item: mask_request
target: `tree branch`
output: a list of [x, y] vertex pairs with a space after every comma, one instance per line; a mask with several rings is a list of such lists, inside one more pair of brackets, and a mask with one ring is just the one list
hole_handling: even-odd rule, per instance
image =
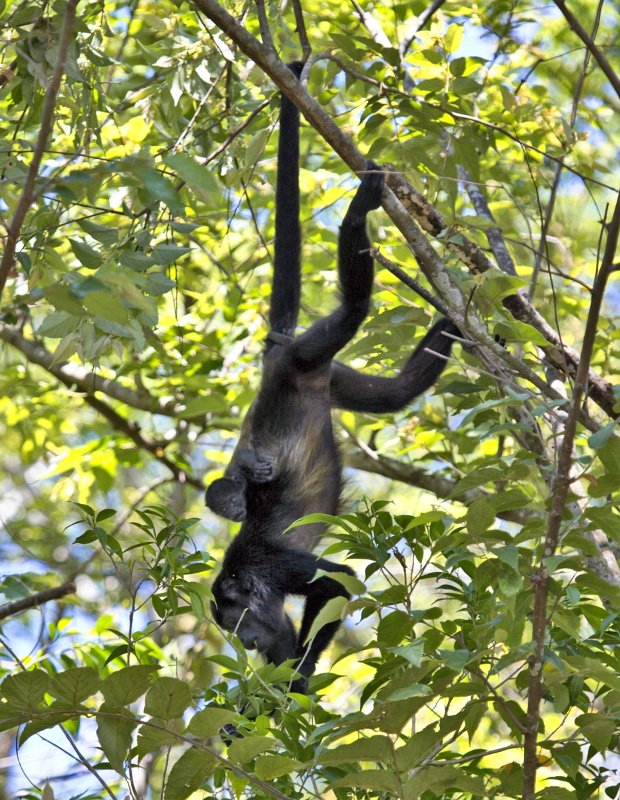
[[538, 731], [540, 719], [540, 706], [543, 690], [542, 676], [544, 656], [544, 645], [547, 626], [547, 606], [550, 580], [546, 562], [555, 554], [560, 540], [561, 524], [570, 485], [573, 448], [582, 403], [587, 389], [589, 364], [592, 354], [597, 331], [598, 320], [607, 281], [614, 268], [613, 262], [620, 233], [620, 194], [618, 194], [612, 219], [607, 228], [607, 238], [600, 269], [594, 282], [592, 298], [585, 329], [581, 354], [574, 385], [571, 406], [565, 423], [563, 439], [559, 449], [557, 465], [554, 478], [550, 510], [540, 566], [532, 580], [534, 587], [534, 608], [532, 624], [532, 653], [529, 659], [529, 673], [527, 723], [527, 731], [524, 737], [524, 757], [523, 800], [535, 800], [535, 784], [538, 765], [537, 754]]
[[194, 477], [181, 468], [166, 456], [161, 446], [143, 434], [138, 425], [124, 418], [108, 405], [91, 394], [87, 394], [84, 398], [85, 402], [109, 421], [115, 429], [124, 434], [140, 448], [150, 453], [169, 470], [178, 482], [188, 484], [202, 492], [204, 488], [202, 481]]
[[37, 592], [25, 598], [12, 602], [0, 606], [0, 621], [22, 612], [39, 606], [51, 601], [59, 599], [75, 592], [75, 585], [71, 580], [59, 586]]
[[75, 15], [77, 0], [68, 0], [66, 7], [57, 53], [56, 62], [51, 80], [45, 94], [38, 137], [20, 198], [11, 221], [8, 226], [4, 252], [0, 261], [0, 297], [3, 291], [10, 272], [14, 265], [16, 245], [28, 210], [34, 197], [35, 183], [47, 141], [52, 127], [54, 110], [67, 56]]
[[[344, 456], [346, 465], [352, 468], [382, 476], [428, 492], [437, 497], [467, 506], [477, 499], [491, 497], [490, 493], [475, 489], [467, 490], [454, 497], [453, 492], [457, 484], [456, 480], [428, 473], [424, 470], [366, 449], [360, 449], [359, 444], [355, 449], [345, 450]], [[533, 515], [526, 509], [512, 509], [498, 514], [499, 518], [519, 524], [523, 524]]]

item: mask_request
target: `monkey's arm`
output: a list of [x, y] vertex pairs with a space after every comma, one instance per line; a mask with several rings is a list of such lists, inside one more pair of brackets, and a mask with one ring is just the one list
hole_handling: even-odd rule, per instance
[[[388, 413], [402, 409], [416, 397], [434, 385], [443, 371], [453, 343], [452, 339], [443, 333], [460, 336], [459, 330], [448, 318], [443, 318], [434, 324], [411, 355], [401, 370], [396, 376], [389, 378], [366, 375], [338, 362], [332, 362], [330, 377], [330, 398], [333, 406], [349, 410], [373, 413]], [[427, 350], [435, 351], [430, 354]]]

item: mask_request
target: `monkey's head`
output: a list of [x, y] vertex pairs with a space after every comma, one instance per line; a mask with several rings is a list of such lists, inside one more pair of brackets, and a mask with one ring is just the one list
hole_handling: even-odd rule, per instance
[[240, 480], [225, 477], [213, 481], [207, 489], [205, 498], [207, 507], [216, 514], [232, 521], [239, 522], [244, 520], [246, 516], [245, 483]]
[[271, 651], [281, 632], [286, 616], [283, 610], [284, 599], [282, 595], [269, 589], [263, 582], [247, 570], [230, 572], [224, 568], [212, 586], [213, 598], [211, 608], [214, 619], [223, 629], [236, 634], [246, 649], [255, 649], [264, 654]]

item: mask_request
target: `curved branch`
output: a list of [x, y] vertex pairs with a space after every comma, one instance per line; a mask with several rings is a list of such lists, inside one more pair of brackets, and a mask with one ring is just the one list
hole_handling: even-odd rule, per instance
[[116, 430], [124, 434], [140, 448], [145, 450], [153, 455], [155, 459], [164, 465], [178, 482], [188, 484], [202, 492], [204, 488], [202, 481], [194, 477], [169, 459], [165, 454], [160, 444], [153, 441], [142, 433], [138, 425], [124, 418], [108, 405], [91, 394], [87, 394], [84, 398], [85, 402], [109, 421]]

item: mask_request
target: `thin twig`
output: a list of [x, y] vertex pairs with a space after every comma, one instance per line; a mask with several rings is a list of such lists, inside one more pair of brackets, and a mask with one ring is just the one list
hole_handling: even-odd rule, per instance
[[275, 54], [275, 50], [267, 16], [265, 6], [265, 0], [256, 0], [256, 4], [259, 22], [259, 26], [261, 35], [262, 43], [265, 48]]
[[592, 55], [595, 60], [610, 82], [619, 98], [620, 98], [620, 78], [594, 40], [587, 32], [573, 13], [568, 9], [564, 0], [554, 0], [555, 4], [564, 16], [572, 30], [576, 33]]
[[[552, 219], [563, 170], [562, 164], [557, 164], [553, 181], [550, 191], [541, 232], [541, 235], [530, 282], [530, 296], [534, 298], [534, 292], [543, 257], [547, 253], [548, 234]], [[588, 67], [591, 57], [591, 51], [586, 49], [585, 54], [574, 95], [569, 123], [569, 128], [574, 129], [579, 104], [582, 94]], [[592, 39], [596, 36], [605, 0], [599, 0], [592, 29]], [[546, 262], [551, 274], [551, 262], [547, 255]]]
[[406, 273], [400, 266], [383, 255], [376, 247], [370, 250], [371, 256], [408, 287], [445, 316], [449, 316], [450, 311], [443, 301], [434, 295], [417, 281]]
[[63, 24], [58, 47], [55, 67], [44, 98], [41, 114], [39, 131], [36, 144], [20, 198], [7, 231], [4, 253], [0, 262], [0, 297], [14, 264], [16, 246], [25, 218], [34, 196], [35, 184], [47, 141], [51, 131], [56, 101], [64, 69], [71, 37], [77, 0], [68, 0], [64, 14]]

